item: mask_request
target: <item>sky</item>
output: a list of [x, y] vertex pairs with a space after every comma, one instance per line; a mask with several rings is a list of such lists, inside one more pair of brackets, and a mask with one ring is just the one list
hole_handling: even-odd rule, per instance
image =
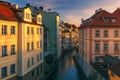
[[74, 24], [79, 27], [81, 22], [82, 17], [84, 19], [86, 19], [93, 15], [97, 9], [101, 8], [108, 11], [108, 12], [112, 12], [116, 10], [119, 6], [120, 8], [120, 0], [4, 0], [2, 1], [7, 1], [12, 3], [13, 4], [17, 4], [21, 7], [23, 7], [27, 4], [25, 3], [30, 3], [31, 5], [39, 7], [39, 6], [43, 6], [46, 10], [48, 9], [52, 9], [52, 11], [54, 11], [58, 12], [61, 18], [61, 20], [64, 20], [62, 21], [67, 22], [71, 24]]

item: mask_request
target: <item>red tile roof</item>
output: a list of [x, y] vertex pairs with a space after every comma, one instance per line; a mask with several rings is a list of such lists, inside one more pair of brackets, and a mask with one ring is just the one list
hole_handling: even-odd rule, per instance
[[118, 15], [116, 16], [120, 16], [120, 8], [116, 8], [118, 9], [114, 11], [113, 14]]
[[18, 19], [17, 19], [14, 11], [12, 11], [16, 9], [14, 8], [10, 5], [10, 3], [0, 1], [0, 20], [4, 20], [13, 21], [18, 21]]
[[21, 8], [17, 9], [10, 5], [12, 4], [8, 3], [10, 2], [0, 1], [0, 20], [14, 21], [26, 23], [31, 24], [38, 25], [42, 25], [40, 24], [36, 24], [38, 23], [34, 20], [31, 21], [33, 22], [28, 22], [23, 20], [23, 18], [16, 12], [22, 12], [23, 10]]
[[[91, 17], [88, 19], [84, 21], [83, 22], [80, 27], [91, 26], [97, 26], [95, 27], [100, 26], [107, 26], [105, 27], [109, 26], [113, 27], [111, 26], [120, 26], [120, 9], [117, 9], [115, 12], [111, 13], [108, 12], [104, 10], [100, 10], [102, 11], [96, 13]], [[103, 21], [103, 18], [111, 18], [116, 19], [116, 22], [107, 22]]]

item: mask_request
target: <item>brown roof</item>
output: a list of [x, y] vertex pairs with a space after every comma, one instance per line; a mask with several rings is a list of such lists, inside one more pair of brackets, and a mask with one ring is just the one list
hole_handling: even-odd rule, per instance
[[15, 13], [16, 12], [12, 11], [16, 9], [14, 8], [10, 5], [10, 3], [0, 1], [0, 20], [4, 20], [13, 21], [18, 21], [16, 17]]
[[109, 67], [110, 70], [114, 73], [120, 77], [120, 62], [115, 64], [114, 64]]
[[[96, 13], [91, 17], [88, 19], [84, 21], [83, 22], [81, 25], [81, 27], [88, 26], [97, 26], [95, 27], [100, 26], [120, 26], [120, 15], [117, 15], [120, 13], [120, 9], [117, 9], [115, 12], [111, 13], [107, 12], [106, 10], [102, 10]], [[116, 22], [107, 22], [103, 21], [103, 18], [111, 18], [116, 19]]]

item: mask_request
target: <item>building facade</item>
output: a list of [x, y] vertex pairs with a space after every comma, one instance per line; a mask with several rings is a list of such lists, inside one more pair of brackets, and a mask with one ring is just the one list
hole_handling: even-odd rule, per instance
[[18, 15], [22, 18], [19, 23], [19, 26], [18, 31], [19, 29], [18, 38], [18, 48], [19, 46], [18, 53], [18, 57], [19, 55], [18, 59], [19, 67], [18, 75], [20, 80], [37, 80], [41, 79], [41, 78], [43, 74], [43, 58], [44, 60], [43, 51], [43, 31], [42, 20], [42, 16], [41, 14], [37, 14], [33, 16], [32, 15], [32, 10], [31, 12], [30, 8], [26, 7], [19, 10]]
[[44, 25], [46, 29], [44, 30], [47, 30], [43, 32], [46, 34], [47, 32], [47, 37], [44, 39], [47, 39], [47, 46], [45, 48], [45, 55], [48, 54], [46, 55], [50, 54], [54, 56], [54, 60], [56, 61], [61, 55], [61, 29], [60, 24], [61, 20], [60, 22], [60, 17], [58, 13], [57, 12], [53, 12], [50, 10], [46, 11], [42, 8], [44, 7], [40, 7], [38, 8], [33, 6], [29, 4], [28, 4], [25, 6], [30, 7], [30, 9], [34, 12], [32, 13], [33, 15], [37, 13], [41, 13], [42, 15], [42, 19], [43, 25]]
[[31, 12], [30, 8], [24, 7], [26, 8], [19, 8], [18, 5], [12, 5], [11, 3], [3, 1], [0, 1], [0, 36], [1, 40], [0, 41], [0, 49], [1, 53], [0, 64], [0, 80], [38, 80], [43, 79], [43, 66], [44, 54], [43, 37], [44, 34], [43, 29], [44, 31], [42, 24], [42, 16], [41, 14], [37, 14], [33, 16], [31, 15], [32, 11]]
[[45, 28], [44, 29], [44, 42], [45, 40], [44, 45], [45, 43], [44, 50], [44, 57], [45, 61], [44, 59], [45, 74], [46, 78], [50, 77], [49, 76], [54, 70], [56, 66], [57, 62], [61, 56], [61, 31], [60, 22], [61, 22], [59, 14], [56, 12], [51, 11], [50, 9], [47, 11], [44, 10], [43, 7], [38, 7], [40, 8], [31, 5], [29, 4], [25, 5], [30, 8], [33, 12], [32, 11], [32, 15], [36, 15], [34, 14], [38, 13], [42, 14], [42, 21]]
[[62, 51], [70, 49], [74, 47], [78, 46], [78, 27], [75, 26], [75, 25], [67, 23], [64, 23], [63, 27], [62, 25]]
[[115, 56], [120, 57], [119, 55], [120, 53], [120, 45], [119, 47], [120, 41], [120, 27], [119, 20], [120, 16], [118, 14], [120, 13], [120, 9], [118, 8], [117, 10], [112, 13], [110, 13], [106, 11], [101, 9], [97, 10], [96, 10], [95, 14], [91, 17], [85, 20], [82, 20], [82, 23], [79, 29], [79, 52], [82, 57], [86, 60], [87, 60], [88, 63], [93, 62], [98, 62], [100, 56], [104, 56], [105, 54], [109, 54]]
[[[18, 21], [14, 14], [14, 12], [10, 9], [12, 8], [13, 10], [17, 10], [13, 8], [9, 5], [11, 4], [6, 2], [1, 2], [0, 0], [0, 54], [1, 52], [0, 56], [1, 54], [0, 61], [0, 80], [6, 80], [12, 78], [17, 79], [15, 78], [16, 76], [18, 71], [17, 68], [18, 63], [17, 63], [18, 47], [18, 37], [17, 39], [18, 35]], [[12, 16], [14, 17], [11, 17]]]

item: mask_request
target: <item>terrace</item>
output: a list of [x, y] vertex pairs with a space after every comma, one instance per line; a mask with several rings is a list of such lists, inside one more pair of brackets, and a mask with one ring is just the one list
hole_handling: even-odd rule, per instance
[[120, 58], [119, 60], [118, 58], [107, 54], [107, 55], [99, 57], [101, 60], [102, 61], [98, 62], [92, 63], [93, 68], [96, 69], [96, 70], [101, 76], [105, 78], [105, 80], [109, 80], [108, 70], [109, 66], [114, 64], [120, 62]]

